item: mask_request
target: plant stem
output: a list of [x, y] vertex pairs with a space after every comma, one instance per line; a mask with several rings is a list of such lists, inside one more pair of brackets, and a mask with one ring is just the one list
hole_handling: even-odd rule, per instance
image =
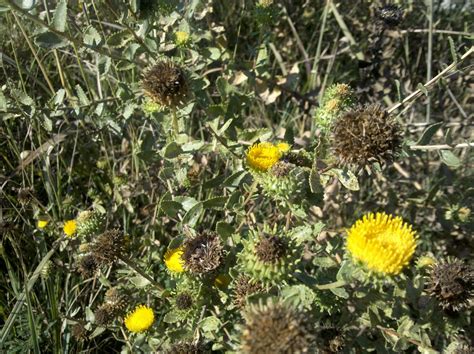
[[[453, 62], [432, 79], [423, 85], [425, 89], [427, 89], [445, 76], [449, 72], [456, 68], [457, 65], [469, 57], [474, 51], [474, 46], [472, 46], [457, 62]], [[412, 103], [418, 98], [422, 95], [422, 90], [418, 89], [412, 93], [400, 102], [396, 104], [389, 108], [387, 112], [391, 113], [396, 110], [400, 107], [408, 103]]]
[[173, 107], [172, 112], [172, 122], [174, 133], [176, 137], [179, 135], [179, 123], [177, 115], [176, 109], [177, 108]]
[[453, 145], [444, 144], [432, 145], [414, 145], [410, 146], [410, 150], [450, 150], [460, 148], [469, 148], [474, 147], [474, 143], [459, 143], [461, 144]]

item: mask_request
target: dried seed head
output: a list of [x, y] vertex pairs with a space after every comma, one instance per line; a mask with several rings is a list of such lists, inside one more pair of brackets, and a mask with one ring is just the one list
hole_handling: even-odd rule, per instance
[[360, 166], [370, 165], [376, 162], [382, 163], [389, 162], [393, 160], [401, 145], [402, 139], [400, 126], [384, 109], [377, 105], [364, 106], [346, 112], [339, 117], [334, 123], [332, 130], [332, 138], [333, 149], [335, 154], [343, 164], [357, 165]]
[[95, 317], [95, 323], [99, 326], [107, 326], [111, 324], [118, 314], [117, 309], [113, 306], [107, 303], [103, 303], [99, 308], [98, 307], [94, 313]]
[[193, 299], [191, 295], [191, 294], [184, 292], [177, 295], [175, 301], [176, 305], [179, 310], [185, 310], [190, 308], [193, 304]]
[[271, 174], [277, 177], [283, 177], [287, 176], [290, 172], [290, 171], [296, 166], [292, 164], [284, 161], [280, 161], [273, 165], [270, 170]]
[[453, 260], [449, 259], [445, 262], [441, 262], [433, 266], [430, 273], [427, 291], [432, 297], [436, 298], [443, 309], [450, 311], [457, 312], [468, 307], [473, 298], [474, 292], [474, 271], [472, 267], [457, 259]]
[[221, 265], [223, 258], [223, 247], [219, 237], [215, 234], [205, 233], [193, 238], [186, 240], [183, 245], [184, 247], [184, 251], [182, 257], [184, 261], [184, 268], [188, 271], [195, 274], [204, 274], [216, 270]]
[[241, 352], [246, 353], [272, 354], [275, 353], [298, 353], [313, 352], [315, 349], [315, 336], [313, 333], [310, 321], [307, 315], [280, 303], [274, 303], [270, 301], [265, 305], [252, 306], [245, 316], [246, 321], [241, 334]]
[[237, 307], [241, 308], [245, 307], [248, 296], [258, 293], [263, 292], [265, 289], [260, 282], [252, 282], [250, 277], [246, 276], [241, 276], [236, 280], [233, 294], [234, 302]]
[[77, 268], [78, 270], [81, 274], [83, 278], [89, 278], [93, 276], [94, 276], [98, 269], [98, 265], [94, 256], [90, 254], [88, 254], [80, 258]]
[[77, 323], [72, 326], [71, 331], [72, 336], [77, 340], [75, 341], [82, 341], [86, 339], [87, 339], [87, 330], [82, 323]]
[[145, 92], [152, 100], [164, 106], [175, 107], [184, 104], [188, 95], [188, 82], [184, 71], [182, 68], [170, 61], [162, 61], [157, 63], [153, 66], [145, 73], [142, 81], [142, 85]]
[[201, 354], [209, 352], [207, 351], [206, 351], [204, 347], [198, 343], [199, 344], [193, 344], [190, 342], [181, 342], [174, 344], [167, 352], [166, 350], [166, 354]]
[[377, 14], [378, 20], [381, 24], [389, 28], [397, 27], [401, 22], [403, 18], [403, 10], [396, 5], [390, 4], [383, 7], [377, 10]]
[[91, 253], [95, 259], [98, 265], [108, 265], [114, 262], [121, 256], [124, 251], [124, 237], [123, 233], [116, 229], [112, 229], [114, 230], [109, 230], [98, 236], [94, 243], [90, 246]]
[[284, 256], [287, 250], [288, 246], [287, 239], [279, 237], [275, 235], [269, 236], [262, 236], [260, 240], [257, 244], [255, 250], [257, 258], [261, 261], [267, 263], [274, 263]]
[[122, 313], [126, 307], [127, 302], [126, 301], [126, 297], [116, 288], [111, 288], [106, 291], [105, 296], [105, 303], [111, 306], [118, 313]]

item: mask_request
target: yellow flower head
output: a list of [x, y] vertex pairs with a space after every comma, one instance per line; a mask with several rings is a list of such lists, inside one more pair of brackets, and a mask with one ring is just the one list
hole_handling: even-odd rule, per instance
[[77, 225], [75, 220], [69, 220], [64, 223], [64, 225], [63, 230], [66, 235], [70, 237], [74, 235], [75, 234], [77, 229]]
[[189, 41], [190, 38], [189, 33], [188, 33], [184, 31], [177, 31], [175, 34], [175, 41], [176, 45], [181, 46], [182, 46], [186, 45]]
[[173, 272], [178, 273], [184, 272], [183, 261], [181, 257], [182, 257], [183, 251], [182, 247], [177, 247], [179, 248], [171, 249], [167, 250], [165, 254], [164, 259], [165, 264], [169, 271]]
[[48, 225], [49, 221], [47, 220], [38, 220], [37, 222], [37, 226], [39, 229], [43, 229], [44, 228]]
[[150, 328], [154, 321], [154, 314], [152, 309], [144, 305], [140, 305], [135, 308], [135, 310], [127, 315], [124, 321], [126, 328], [130, 331], [135, 333], [139, 333], [145, 331]]
[[281, 143], [274, 145], [269, 142], [263, 142], [261, 143], [255, 144], [249, 148], [246, 155], [247, 159], [247, 164], [252, 168], [256, 170], [262, 171], [266, 171], [279, 161], [282, 156], [284, 152], [288, 151], [290, 147], [287, 143]]
[[395, 217], [382, 213], [373, 214], [369, 213], [355, 223], [348, 232], [347, 243], [347, 249], [355, 260], [363, 262], [369, 270], [384, 274], [393, 275], [399, 274], [404, 267], [408, 264], [414, 253], [416, 246], [416, 233], [409, 224], [403, 222], [400, 217]]

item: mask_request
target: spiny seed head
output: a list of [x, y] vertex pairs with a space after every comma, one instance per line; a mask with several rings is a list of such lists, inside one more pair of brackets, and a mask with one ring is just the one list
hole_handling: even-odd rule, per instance
[[72, 326], [71, 331], [72, 336], [77, 340], [75, 341], [82, 341], [86, 339], [87, 339], [87, 330], [82, 323], [77, 323]]
[[288, 244], [286, 239], [279, 237], [275, 235], [267, 236], [266, 235], [261, 237], [260, 241], [257, 243], [255, 251], [258, 259], [263, 262], [268, 263], [274, 263], [284, 256], [287, 250]]
[[157, 63], [145, 72], [143, 77], [142, 84], [145, 93], [154, 101], [164, 106], [171, 107], [175, 107], [184, 104], [188, 95], [188, 81], [184, 70], [179, 66], [171, 61], [165, 60]]
[[77, 233], [78, 237], [82, 237], [85, 238], [90, 237], [97, 233], [103, 221], [103, 217], [96, 211], [85, 210], [87, 211], [81, 211], [78, 215], [76, 219], [77, 229]]
[[376, 162], [382, 163], [392, 161], [400, 148], [402, 140], [401, 133], [401, 129], [398, 123], [379, 105], [371, 105], [344, 112], [334, 123], [332, 129], [332, 140], [333, 149], [335, 154], [343, 164], [356, 165], [361, 166], [370, 165]]
[[432, 267], [429, 277], [429, 281], [427, 291], [432, 297], [436, 298], [443, 309], [450, 311], [457, 312], [469, 307], [474, 295], [474, 270], [471, 266], [458, 259], [449, 259], [445, 262], [440, 262]]
[[290, 172], [290, 171], [296, 166], [292, 164], [284, 161], [280, 161], [273, 165], [270, 170], [271, 174], [277, 177], [283, 177], [287, 176]]
[[389, 28], [397, 27], [401, 22], [403, 18], [403, 10], [396, 5], [390, 4], [383, 7], [377, 10], [377, 16], [380, 23]]
[[182, 257], [184, 261], [184, 268], [188, 271], [195, 274], [204, 274], [216, 270], [221, 265], [223, 258], [223, 246], [218, 236], [210, 233], [205, 233], [196, 237], [186, 240], [183, 245], [184, 247], [184, 251]]
[[190, 342], [181, 342], [174, 344], [167, 352], [166, 350], [166, 354], [201, 354], [209, 352], [207, 351], [206, 351], [204, 347], [198, 343], [199, 344], [194, 344]]
[[122, 232], [116, 229], [112, 229], [114, 230], [109, 230], [98, 236], [94, 243], [90, 247], [91, 253], [94, 257], [98, 265], [108, 265], [114, 262], [121, 256], [124, 251], [124, 236]]
[[241, 308], [245, 307], [248, 296], [258, 293], [263, 292], [265, 289], [263, 285], [259, 282], [253, 281], [252, 282], [250, 277], [246, 276], [241, 276], [236, 279], [234, 291], [233, 293], [234, 301], [237, 307]]
[[285, 305], [281, 303], [276, 303], [269, 300], [266, 305], [259, 304], [259, 305], [250, 307], [249, 311], [244, 316], [246, 321], [241, 333], [241, 352], [246, 353], [270, 354], [279, 353], [303, 353], [315, 351], [315, 336], [312, 329], [310, 320], [307, 315]]
[[105, 303], [111, 306], [112, 307], [119, 313], [123, 312], [126, 306], [126, 297], [116, 288], [111, 288], [106, 291], [105, 296]]
[[111, 324], [117, 315], [117, 309], [113, 306], [111, 304], [105, 303], [98, 307], [94, 313], [95, 317], [95, 321], [98, 326], [107, 326]]
[[184, 292], [177, 295], [175, 300], [177, 308], [180, 310], [185, 310], [190, 308], [193, 304], [193, 299], [192, 297], [189, 293], [185, 292]]
[[98, 269], [98, 265], [95, 258], [92, 254], [87, 254], [80, 258], [77, 268], [79, 272], [82, 276], [84, 278], [89, 278], [93, 276], [94, 276]]

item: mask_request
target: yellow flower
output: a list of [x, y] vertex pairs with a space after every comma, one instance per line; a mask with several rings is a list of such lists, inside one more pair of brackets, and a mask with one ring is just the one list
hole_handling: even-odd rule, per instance
[[391, 275], [399, 274], [404, 267], [408, 264], [414, 253], [416, 246], [416, 233], [409, 224], [403, 222], [400, 217], [395, 217], [382, 213], [373, 214], [369, 213], [355, 223], [348, 232], [347, 243], [347, 249], [355, 260], [360, 261], [370, 270], [380, 273]]
[[189, 35], [187, 32], [183, 31], [177, 31], [175, 34], [175, 41], [176, 45], [181, 46], [182, 46], [186, 45], [189, 41]]
[[69, 220], [64, 223], [64, 225], [63, 230], [66, 235], [70, 237], [74, 235], [76, 233], [77, 225], [75, 220]]
[[167, 250], [165, 254], [164, 259], [165, 264], [169, 271], [173, 272], [178, 273], [184, 272], [183, 261], [181, 257], [183, 253], [183, 251], [182, 247], [178, 247], [178, 248]]
[[277, 163], [282, 156], [285, 146], [289, 149], [289, 145], [285, 143], [281, 143], [276, 146], [271, 143], [267, 142], [263, 142], [258, 144], [255, 144], [249, 148], [246, 155], [247, 159], [247, 164], [252, 168], [261, 171], [266, 171], [272, 167], [276, 163]]
[[281, 142], [276, 145], [276, 146], [280, 151], [280, 152], [284, 153], [289, 151], [291, 147], [288, 143], [284, 142]]
[[38, 220], [37, 222], [37, 226], [39, 229], [43, 229], [44, 228], [48, 225], [49, 221], [47, 220]]
[[130, 331], [135, 333], [139, 333], [145, 331], [150, 328], [154, 321], [154, 314], [152, 309], [144, 305], [140, 305], [135, 308], [135, 310], [127, 315], [124, 321], [126, 328]]

